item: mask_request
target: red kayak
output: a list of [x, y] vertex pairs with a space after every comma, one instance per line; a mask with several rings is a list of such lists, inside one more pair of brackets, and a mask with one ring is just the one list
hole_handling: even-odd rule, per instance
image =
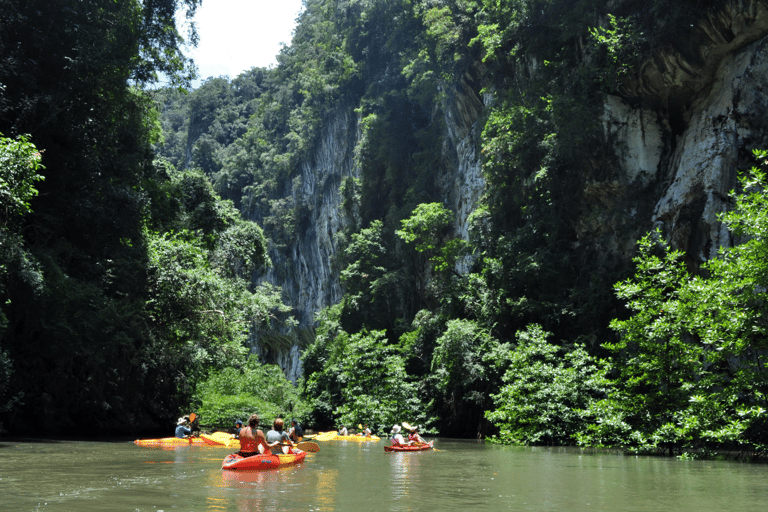
[[411, 445], [413, 446], [405, 445], [400, 445], [384, 446], [385, 452], [399, 452], [422, 451], [432, 449], [434, 441], [430, 441], [429, 443], [422, 445]]
[[242, 457], [237, 454], [231, 454], [226, 457], [222, 464], [222, 469], [237, 470], [245, 470], [268, 469], [302, 462], [306, 456], [307, 452], [299, 451], [298, 453], [274, 455], [270, 454], [266, 455], [255, 455], [247, 457]]

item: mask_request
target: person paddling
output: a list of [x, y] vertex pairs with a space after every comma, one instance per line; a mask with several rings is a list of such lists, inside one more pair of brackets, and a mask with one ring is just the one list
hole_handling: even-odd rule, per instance
[[240, 420], [235, 420], [235, 425], [232, 431], [233, 433], [233, 437], [238, 438], [239, 438], [240, 431], [242, 430], [243, 426], [243, 422]]
[[242, 457], [246, 457], [265, 453], [269, 451], [269, 447], [267, 443], [263, 432], [257, 428], [259, 423], [259, 418], [257, 414], [252, 414], [248, 421], [248, 426], [241, 429], [239, 434], [240, 444], [240, 451], [237, 453]]
[[408, 437], [410, 444], [417, 445], [422, 445], [427, 444], [425, 440], [419, 435], [418, 431], [418, 427], [414, 426], [410, 428], [410, 433]]
[[177, 425], [175, 431], [175, 437], [180, 438], [184, 438], [190, 436], [192, 432], [191, 429], [185, 426], [186, 422], [185, 417], [180, 417], [177, 421]]
[[292, 419], [291, 424], [291, 428], [289, 431], [289, 436], [293, 442], [301, 442], [303, 438], [304, 434], [303, 429], [296, 419]]

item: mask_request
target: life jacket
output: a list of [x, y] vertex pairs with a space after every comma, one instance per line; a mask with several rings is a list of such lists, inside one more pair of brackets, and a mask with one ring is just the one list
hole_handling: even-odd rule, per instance
[[259, 453], [259, 446], [263, 444], [263, 433], [259, 430], [253, 433], [251, 426], [241, 429], [240, 436], [240, 452], [245, 453]]

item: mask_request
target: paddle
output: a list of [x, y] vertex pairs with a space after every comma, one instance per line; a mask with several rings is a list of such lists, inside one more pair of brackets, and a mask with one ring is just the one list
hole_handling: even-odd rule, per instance
[[307, 441], [305, 442], [295, 443], [291, 445], [287, 443], [278, 443], [282, 446], [287, 446], [300, 449], [300, 450], [314, 453], [319, 452], [319, 445], [316, 443]]
[[[197, 416], [196, 413], [192, 412], [189, 416], [189, 421], [190, 427], [193, 422], [194, 422]], [[191, 438], [192, 437], [199, 437], [199, 429], [198, 432], [197, 430], [198, 434], [197, 436], [190, 436], [190, 440]]]
[[[402, 426], [409, 431], [413, 429], [413, 428], [409, 423], [405, 422], [401, 422]], [[434, 447], [434, 443], [431, 448], [435, 451], [441, 451], [435, 448]], [[429, 443], [424, 443], [427, 444]]]
[[294, 444], [295, 447], [301, 450], [308, 452], [313, 452], [311, 453], [319, 452], [319, 446], [317, 443], [309, 441], [305, 441], [298, 443]]

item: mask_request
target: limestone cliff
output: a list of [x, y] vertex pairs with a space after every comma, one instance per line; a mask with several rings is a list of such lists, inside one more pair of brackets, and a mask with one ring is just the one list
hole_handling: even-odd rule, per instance
[[[766, 55], [768, 27], [768, 10], [762, 1], [731, 2], [698, 22], [692, 40], [677, 48], [660, 51], [642, 65], [637, 76], [626, 84], [624, 99], [614, 96], [607, 97], [603, 118], [605, 134], [613, 136], [622, 164], [614, 182], [588, 185], [603, 192], [595, 192], [595, 196], [610, 203], [615, 221], [626, 224], [640, 216], [636, 225], [641, 231], [650, 224], [661, 227], [677, 249], [684, 250], [696, 265], [716, 255], [719, 246], [727, 246], [732, 243], [716, 216], [728, 207], [727, 193], [736, 185], [737, 170], [753, 165], [750, 149], [766, 147], [767, 139], [765, 116], [768, 99], [764, 91], [768, 70]], [[634, 240], [643, 232], [622, 232], [621, 237], [615, 236], [612, 249], [625, 258], [631, 254]], [[586, 221], [580, 233], [580, 240], [595, 239]]]
[[[580, 195], [582, 202], [578, 218], [570, 219], [577, 234], [572, 249], [583, 257], [597, 253], [603, 261], [618, 260], [628, 262], [634, 253], [637, 239], [655, 226], [661, 226], [675, 248], [685, 250], [694, 265], [714, 256], [719, 246], [732, 244], [716, 216], [728, 207], [727, 193], [736, 185], [737, 170], [751, 165], [750, 149], [768, 147], [767, 105], [768, 63], [768, 10], [761, 0], [728, 1], [695, 24], [692, 38], [674, 46], [655, 51], [614, 95], [606, 95], [601, 120], [605, 139], [613, 148], [619, 166], [599, 179], [585, 176]], [[292, 184], [293, 201], [307, 205], [310, 219], [289, 249], [290, 261], [277, 260], [268, 280], [283, 287], [303, 327], [311, 327], [315, 312], [338, 301], [343, 294], [333, 262], [337, 245], [334, 237], [349, 221], [341, 212], [340, 184], [345, 177], [359, 175], [354, 156], [361, 132], [353, 105], [346, 105], [324, 126], [322, 140], [312, 158], [303, 165], [301, 180]], [[455, 235], [467, 238], [468, 219], [484, 189], [478, 148], [480, 121], [487, 106], [480, 95], [484, 69], [479, 63], [445, 89], [443, 108], [445, 129], [441, 154], [445, 171], [437, 179], [445, 205], [455, 212]], [[288, 354], [272, 354], [293, 381], [301, 375], [300, 351], [294, 346]]]

